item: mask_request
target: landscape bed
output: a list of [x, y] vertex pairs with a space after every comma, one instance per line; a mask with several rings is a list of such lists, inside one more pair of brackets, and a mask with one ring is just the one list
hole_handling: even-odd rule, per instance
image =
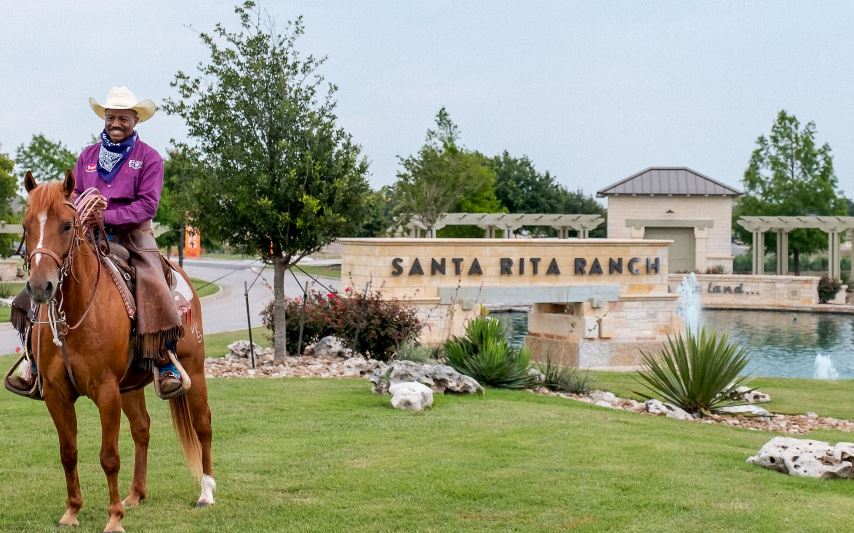
[[[539, 531], [574, 528], [580, 531], [777, 530], [835, 531], [848, 529], [854, 484], [792, 477], [748, 465], [745, 460], [775, 434], [637, 415], [529, 393], [489, 389], [483, 397], [436, 396], [434, 409], [420, 414], [393, 410], [387, 397], [371, 395], [369, 382], [358, 379], [214, 379], [209, 381], [214, 419], [214, 466], [219, 488], [216, 506], [200, 511], [192, 508], [198, 487], [183, 465], [165, 403], [149, 394], [152, 428], [148, 500], [139, 508], [129, 510], [124, 525], [128, 531], [237, 531], [326, 530], [398, 531], [502, 530]], [[52, 531], [64, 508], [65, 486], [54, 430], [42, 403], [0, 394], [0, 444], [0, 531]], [[797, 410], [854, 419], [854, 408], [839, 400], [854, 393], [854, 383], [772, 379], [759, 381], [775, 400], [768, 408], [779, 411], [799, 403]], [[106, 489], [98, 459], [99, 432], [96, 410], [85, 398], [78, 403], [80, 438], [80, 474], [86, 503], [80, 515], [83, 531], [100, 527], [105, 513]], [[638, 390], [628, 374], [595, 373], [597, 387], [619, 392]], [[121, 488], [126, 492], [131, 475], [132, 443], [125, 422], [121, 438], [122, 457]], [[828, 441], [853, 440], [850, 433], [819, 431], [810, 436]], [[0, 366], [4, 371], [13, 360], [3, 356]], [[790, 393], [803, 389], [803, 394], [789, 399]]]

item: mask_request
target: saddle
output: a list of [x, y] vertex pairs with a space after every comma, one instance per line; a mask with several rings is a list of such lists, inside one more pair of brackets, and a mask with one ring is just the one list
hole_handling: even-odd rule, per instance
[[[109, 273], [120, 294], [129, 318], [133, 321], [136, 317], [135, 286], [137, 270], [129, 264], [130, 255], [126, 248], [120, 244], [110, 241], [110, 253], [101, 257], [102, 264]], [[183, 277], [178, 272], [170, 261], [160, 255], [161, 265], [179, 315], [186, 322], [190, 321], [192, 290]]]

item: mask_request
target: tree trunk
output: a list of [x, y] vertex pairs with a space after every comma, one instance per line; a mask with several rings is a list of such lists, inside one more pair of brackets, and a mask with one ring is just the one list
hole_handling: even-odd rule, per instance
[[286, 331], [285, 302], [284, 279], [288, 264], [284, 257], [274, 257], [273, 261], [274, 267], [274, 282], [273, 287], [274, 299], [273, 314], [274, 322], [274, 362], [283, 361], [286, 354]]
[[184, 253], [185, 241], [185, 236], [186, 226], [183, 222], [179, 228], [179, 240], [177, 248], [178, 248], [178, 261], [179, 267], [183, 268]]
[[793, 251], [793, 272], [796, 276], [800, 275], [799, 255], [799, 251], [796, 247]]

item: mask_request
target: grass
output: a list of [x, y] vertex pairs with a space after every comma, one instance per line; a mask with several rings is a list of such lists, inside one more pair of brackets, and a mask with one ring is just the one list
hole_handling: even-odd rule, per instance
[[321, 277], [333, 279], [341, 279], [341, 269], [340, 265], [315, 266], [301, 265], [294, 269], [296, 274], [300, 274], [300, 269], [306, 273], [316, 277]]
[[[149, 498], [140, 508], [129, 510], [124, 525], [129, 532], [252, 531], [550, 531], [566, 529], [584, 531], [848, 531], [854, 484], [789, 477], [744, 463], [773, 434], [638, 415], [525, 392], [488, 390], [484, 396], [436, 396], [434, 409], [422, 414], [392, 410], [387, 397], [372, 395], [366, 380], [281, 379], [277, 380], [214, 380], [209, 383], [215, 427], [215, 469], [218, 484], [217, 505], [202, 511], [191, 509], [199, 488], [181, 464], [179, 448], [171, 430], [166, 403], [148, 396], [153, 421], [149, 469]], [[52, 425], [43, 404], [2, 393], [0, 403], [0, 483], [0, 531], [55, 531], [54, 524], [64, 510], [65, 487]], [[98, 458], [98, 415], [89, 400], [78, 401], [80, 475], [86, 504], [80, 515], [81, 531], [95, 531], [105, 525], [106, 489]], [[121, 446], [124, 462], [120, 480], [123, 496], [130, 484], [132, 443], [126, 426], [122, 428]], [[817, 410], [833, 402], [819, 394], [806, 399], [805, 409]], [[818, 437], [844, 441], [850, 434], [823, 431]], [[0, 368], [6, 368], [12, 359], [0, 358]], [[849, 394], [854, 393], [853, 382], [844, 382]]]
[[[209, 334], [205, 335], [205, 348], [207, 357], [221, 357], [227, 355], [228, 351], [228, 345], [238, 340], [250, 340], [246, 329], [242, 330]], [[260, 326], [252, 328], [252, 339], [254, 343], [263, 347], [270, 347], [271, 344], [268, 338], [269, 332], [266, 328]]]
[[208, 281], [196, 278], [190, 278], [191, 283], [196, 290], [200, 298], [214, 294], [219, 292], [220, 288], [216, 283], [209, 283]]

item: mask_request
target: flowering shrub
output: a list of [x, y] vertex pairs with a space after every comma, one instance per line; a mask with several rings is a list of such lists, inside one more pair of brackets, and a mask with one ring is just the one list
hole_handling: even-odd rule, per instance
[[[306, 297], [304, 304], [302, 298], [286, 298], [286, 348], [289, 353], [296, 354], [301, 322], [303, 326], [303, 347], [325, 336], [333, 335], [341, 339], [345, 346], [372, 358], [385, 361], [391, 359], [397, 347], [407, 340], [416, 336], [423, 326], [417, 319], [415, 309], [397, 300], [382, 300], [380, 292], [355, 292], [348, 288], [342, 295], [335, 292], [323, 293], [312, 290]], [[261, 313], [263, 325], [273, 333], [273, 301]]]

